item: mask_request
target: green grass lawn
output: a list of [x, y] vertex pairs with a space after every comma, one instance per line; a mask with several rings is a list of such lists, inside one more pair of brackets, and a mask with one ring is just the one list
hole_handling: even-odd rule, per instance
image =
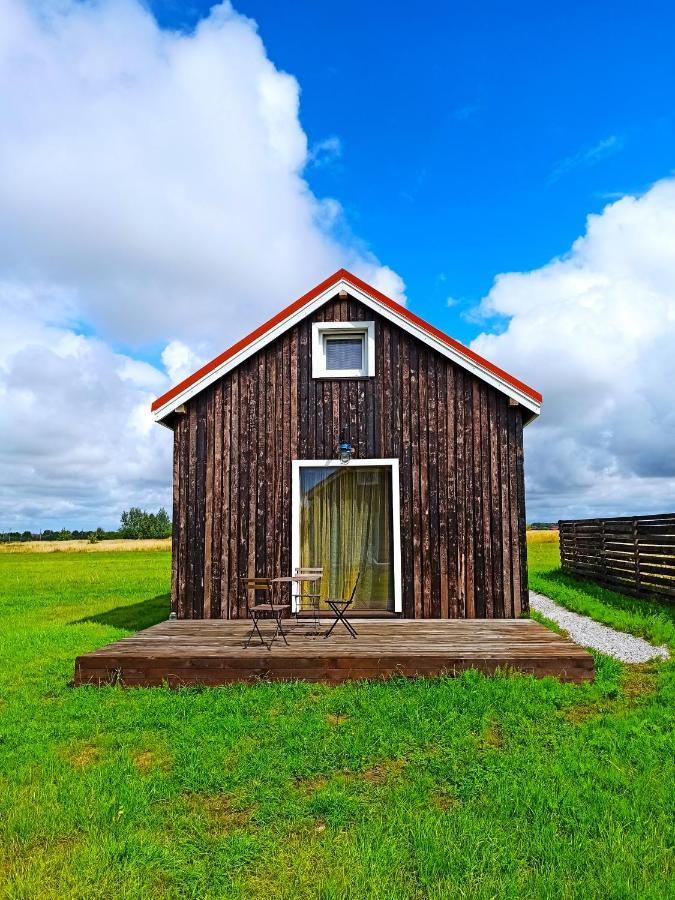
[[588, 582], [582, 582], [563, 573], [560, 568], [559, 544], [556, 537], [555, 541], [531, 543], [528, 548], [529, 570], [529, 585], [531, 589], [542, 593], [574, 611], [591, 617], [612, 627], [644, 637], [656, 644], [668, 644], [675, 647], [675, 608], [662, 601], [649, 601], [629, 597]]
[[[320, 686], [298, 683], [183, 690], [70, 687], [75, 656], [167, 617], [170, 555], [161, 551], [2, 555], [0, 561], [0, 891], [6, 897], [99, 897], [356, 898], [656, 898], [672, 896], [674, 667], [671, 662], [630, 669], [598, 656], [596, 683], [578, 686], [520, 676], [486, 678], [471, 672], [459, 678]], [[673, 619], [660, 608], [565, 579], [557, 571], [556, 545], [532, 547], [532, 586], [583, 612], [675, 646]]]

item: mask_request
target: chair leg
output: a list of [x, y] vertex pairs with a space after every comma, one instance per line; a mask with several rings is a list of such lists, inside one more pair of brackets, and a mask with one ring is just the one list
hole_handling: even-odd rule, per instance
[[331, 626], [327, 632], [324, 636], [325, 639], [329, 637], [340, 620], [341, 617], [340, 614], [336, 613], [335, 618]]
[[335, 620], [324, 637], [328, 638], [338, 623], [341, 622], [353, 639], [356, 639], [357, 635], [357, 631], [345, 617], [346, 609], [339, 611], [332, 607], [335, 613]]
[[261, 645], [266, 647], [267, 651], [271, 650], [271, 641], [269, 644], [264, 638], [259, 628], [258, 617], [253, 611], [250, 614], [252, 622], [252, 627], [245, 641], [244, 646], [245, 649], [249, 647], [251, 640], [256, 632], [260, 640]]
[[271, 642], [272, 644], [279, 634], [283, 639], [284, 643], [288, 646], [288, 642], [283, 628], [281, 624], [281, 619], [282, 615], [280, 611], [279, 613], [275, 614], [276, 626], [275, 633]]

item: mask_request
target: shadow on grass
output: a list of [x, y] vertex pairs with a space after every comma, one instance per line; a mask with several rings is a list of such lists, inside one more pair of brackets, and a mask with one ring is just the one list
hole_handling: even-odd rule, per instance
[[170, 612], [170, 594], [163, 594], [131, 605], [121, 606], [75, 621], [71, 624], [79, 624], [91, 622], [134, 632], [147, 628], [167, 619]]

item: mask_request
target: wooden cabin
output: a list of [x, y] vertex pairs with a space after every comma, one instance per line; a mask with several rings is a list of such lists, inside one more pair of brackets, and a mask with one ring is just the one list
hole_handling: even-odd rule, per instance
[[323, 566], [321, 589], [326, 596], [345, 597], [360, 572], [354, 607], [357, 614], [414, 618], [514, 618], [528, 608], [522, 428], [540, 413], [541, 394], [474, 353], [343, 268], [155, 401], [152, 407], [156, 420], [174, 431], [172, 608], [180, 619], [241, 618], [247, 614], [241, 576], [290, 574], [296, 566]]

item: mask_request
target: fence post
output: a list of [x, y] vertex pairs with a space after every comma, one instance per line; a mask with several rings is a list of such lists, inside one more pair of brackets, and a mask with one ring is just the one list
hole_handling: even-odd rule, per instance
[[578, 566], [578, 549], [577, 526], [576, 520], [573, 525], [573, 564], [572, 569], [576, 570]]
[[637, 529], [638, 525], [638, 520], [634, 517], [632, 521], [633, 546], [634, 552], [634, 574], [636, 590], [640, 591], [641, 587], [640, 568], [640, 555]]

